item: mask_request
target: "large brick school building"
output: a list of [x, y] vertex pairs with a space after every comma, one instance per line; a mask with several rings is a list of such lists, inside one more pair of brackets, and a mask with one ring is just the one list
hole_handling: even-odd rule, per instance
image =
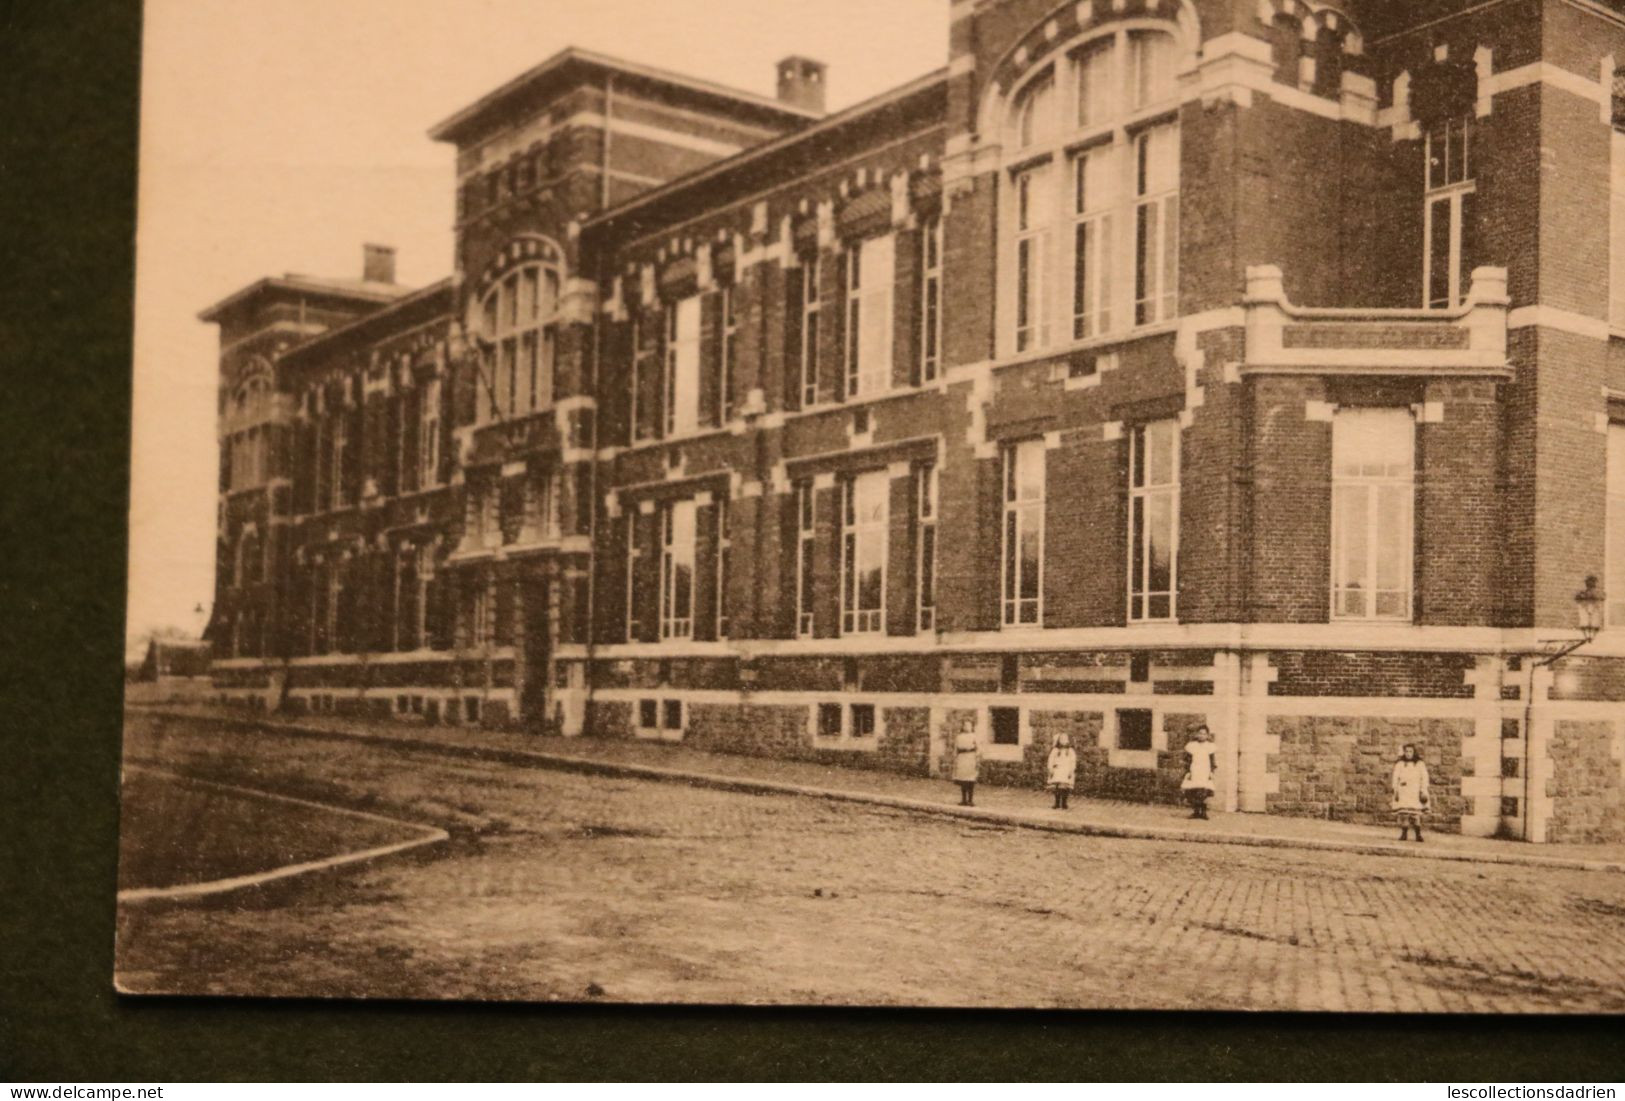
[[[1083, 793], [1153, 801], [1176, 795], [1185, 739], [1204, 722], [1220, 744], [1220, 802], [1228, 809], [1373, 820], [1387, 813], [1387, 773], [1402, 741], [1424, 748], [1443, 827], [1555, 841], [1625, 839], [1625, 5], [1588, 0], [945, 0], [947, 65], [853, 108], [824, 112], [825, 67], [802, 57], [779, 63], [777, 99], [568, 49], [433, 128], [458, 153], [455, 273], [421, 290], [396, 286], [390, 251], [369, 247], [362, 280], [267, 277], [205, 311], [221, 332], [216, 690], [248, 706], [518, 728], [553, 735], [674, 740], [705, 748], [941, 776], [952, 731], [973, 720], [990, 781], [1034, 783], [1053, 737], [1073, 733]], [[1575, 594], [1597, 576], [1611, 626], [1575, 655], [1544, 665], [1534, 655], [1575, 633]]]

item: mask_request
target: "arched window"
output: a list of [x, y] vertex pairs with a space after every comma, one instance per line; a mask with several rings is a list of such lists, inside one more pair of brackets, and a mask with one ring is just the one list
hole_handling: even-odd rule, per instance
[[557, 343], [560, 279], [559, 271], [550, 265], [535, 263], [517, 267], [495, 282], [482, 300], [483, 373], [482, 392], [478, 406], [480, 423], [531, 415], [552, 406]]
[[1127, 25], [1064, 50], [1018, 86], [1004, 118], [1008, 176], [1003, 215], [1008, 245], [1003, 261], [1001, 346], [1006, 353], [1020, 353], [1072, 343], [1172, 319], [1176, 311], [1179, 179], [1178, 80], [1182, 48], [1174, 33], [1156, 26]]

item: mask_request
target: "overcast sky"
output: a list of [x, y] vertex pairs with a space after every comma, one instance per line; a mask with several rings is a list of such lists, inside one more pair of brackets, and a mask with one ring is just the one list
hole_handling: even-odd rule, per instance
[[771, 95], [776, 60], [796, 52], [829, 62], [831, 108], [846, 106], [942, 65], [946, 59], [948, 0], [277, 0], [146, 0], [136, 301], [134, 431], [129, 634], [165, 625], [202, 628], [192, 609], [212, 601], [217, 455], [215, 441], [216, 330], [196, 320], [197, 311], [264, 275], [289, 272], [358, 277], [364, 240], [396, 245], [400, 280], [416, 287], [451, 272], [453, 173], [452, 150], [425, 137], [428, 127], [569, 44]]

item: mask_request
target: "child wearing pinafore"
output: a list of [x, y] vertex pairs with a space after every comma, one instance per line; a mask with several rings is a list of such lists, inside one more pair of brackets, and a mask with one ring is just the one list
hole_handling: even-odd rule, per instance
[[1068, 809], [1070, 794], [1075, 784], [1077, 756], [1069, 734], [1063, 730], [1057, 737], [1056, 742], [1049, 752], [1046, 764], [1046, 786], [1050, 788], [1054, 795], [1053, 809]]
[[1185, 747], [1188, 765], [1181, 787], [1192, 809], [1191, 818], [1208, 820], [1207, 803], [1214, 793], [1214, 774], [1216, 770], [1216, 749], [1211, 731], [1205, 724], [1197, 728], [1191, 740]]
[[1406, 840], [1408, 832], [1414, 831], [1415, 842], [1422, 842], [1421, 824], [1430, 802], [1430, 780], [1427, 764], [1421, 759], [1415, 744], [1405, 744], [1392, 773], [1392, 808], [1395, 812], [1400, 831], [1399, 840]]

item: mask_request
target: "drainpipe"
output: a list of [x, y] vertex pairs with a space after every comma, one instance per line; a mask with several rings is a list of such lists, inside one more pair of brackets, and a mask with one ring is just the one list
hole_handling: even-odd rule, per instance
[[610, 177], [611, 121], [614, 99], [614, 74], [610, 73], [605, 76], [604, 93], [604, 126], [601, 147], [600, 197], [599, 206], [600, 213], [608, 208], [610, 200]]

